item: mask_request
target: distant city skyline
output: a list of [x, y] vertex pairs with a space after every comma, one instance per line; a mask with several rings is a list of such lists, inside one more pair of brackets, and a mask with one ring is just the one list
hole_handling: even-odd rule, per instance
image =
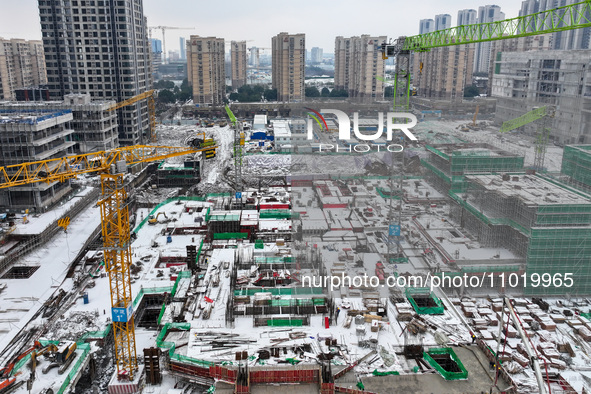
[[[267, 0], [248, 2], [231, 0], [220, 7], [219, 3], [196, 2], [192, 0], [144, 0], [144, 12], [150, 26], [166, 26], [195, 27], [195, 30], [167, 30], [166, 35], [166, 49], [180, 51], [179, 38], [194, 35], [223, 37], [227, 42], [247, 40], [247, 47], [271, 48], [271, 38], [280, 32], [286, 31], [292, 34], [306, 33], [306, 47], [321, 47], [325, 54], [334, 53], [334, 41], [336, 36], [385, 35], [389, 39], [404, 35], [418, 35], [419, 20], [447, 13], [452, 16], [452, 27], [457, 25], [457, 12], [462, 9], [473, 8], [489, 4], [499, 5], [508, 18], [517, 17], [522, 1], [508, 0], [485, 1], [463, 0], [450, 0], [443, 2], [436, 0], [427, 0], [412, 3], [371, 0], [362, 4], [353, 0], [344, 0], [338, 3], [304, 0], [294, 3], [282, 3], [280, 9], [275, 1]], [[33, 0], [19, 2], [0, 0], [3, 11], [0, 15], [0, 37], [6, 38], [41, 39], [41, 30], [39, 21], [38, 2]], [[160, 30], [154, 30], [153, 38], [162, 39]], [[254, 29], [244, 29], [245, 24], [253, 22]], [[254, 23], [258, 19], [262, 23]]]

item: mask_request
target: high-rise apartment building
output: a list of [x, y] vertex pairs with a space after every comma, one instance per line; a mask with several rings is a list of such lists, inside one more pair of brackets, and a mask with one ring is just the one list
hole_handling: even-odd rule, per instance
[[303, 101], [305, 97], [304, 89], [305, 67], [305, 34], [290, 34], [282, 32], [272, 38], [272, 84], [273, 88], [277, 89], [278, 101], [291, 102], [296, 102]]
[[15, 100], [15, 89], [33, 87], [46, 84], [47, 78], [43, 45], [42, 41], [28, 41], [20, 39], [13, 39], [7, 40], [0, 38], [0, 99], [9, 100]]
[[[151, 50], [147, 32], [147, 21], [143, 15], [143, 0], [108, 1], [96, 0], [72, 0], [66, 1], [38, 0], [49, 87], [52, 98], [60, 99], [71, 93], [88, 93], [95, 99], [107, 99], [119, 102], [149, 90], [152, 86]], [[131, 145], [150, 141], [148, 107], [145, 101], [118, 109], [119, 141], [121, 145]]]
[[383, 80], [385, 63], [381, 55], [381, 44], [387, 40], [387, 36], [373, 37], [366, 35], [359, 37], [355, 37], [345, 38], [341, 36], [336, 37], [335, 42], [335, 89], [340, 89], [348, 91], [349, 97], [359, 99], [362, 101], [370, 101], [383, 99], [384, 91]]
[[432, 19], [424, 19], [420, 20], [419, 34], [425, 34], [433, 32], [435, 29], [435, 21]]
[[159, 70], [162, 65], [162, 41], [158, 39], [151, 38], [150, 40], [152, 55], [151, 53], [152, 66], [153, 80], [159, 79]]
[[457, 26], [462, 26], [466, 25], [475, 24], [477, 21], [477, 11], [473, 9], [464, 9], [458, 11], [457, 20]]
[[313, 47], [311, 50], [311, 62], [315, 64], [318, 64], [322, 62], [323, 54], [323, 49], [318, 47]]
[[[445, 99], [453, 100], [462, 98], [465, 86], [472, 84], [472, 64], [474, 57], [474, 49], [473, 45], [460, 45], [454, 46], [435, 48], [428, 52], [413, 55], [413, 84], [418, 90], [418, 96], [423, 97]], [[422, 71], [419, 63], [423, 63]]]
[[[481, 42], [475, 44], [474, 72], [488, 72], [491, 60], [491, 53], [492, 43], [490, 42]], [[496, 5], [485, 5], [478, 8], [478, 23], [485, 23], [499, 21], [505, 19], [505, 14], [502, 12], [500, 7]]]
[[179, 38], [180, 48], [180, 60], [186, 60], [186, 38], [182, 37]]
[[435, 16], [435, 31], [444, 30], [452, 27], [451, 20], [451, 15], [447, 14], [440, 14]]
[[231, 71], [232, 89], [237, 89], [246, 84], [247, 70], [246, 47], [246, 41], [231, 41]]
[[[587, 27], [573, 30], [560, 31], [553, 33], [551, 43], [552, 49], [572, 50], [585, 49], [591, 49], [591, 28]], [[522, 4], [519, 15], [525, 15], [547, 11], [551, 9], [581, 2], [578, 0], [524, 0]], [[591, 19], [591, 14], [587, 11], [584, 18]], [[560, 27], [564, 23], [557, 19], [557, 26]]]
[[254, 47], [248, 48], [249, 52], [248, 64], [253, 67], [259, 67], [259, 50], [258, 48], [253, 46]]
[[192, 86], [193, 94], [193, 99], [196, 104], [200, 104], [221, 105], [225, 96], [225, 42], [223, 38], [209, 37], [203, 37], [192, 35], [187, 43], [187, 69], [189, 82]]

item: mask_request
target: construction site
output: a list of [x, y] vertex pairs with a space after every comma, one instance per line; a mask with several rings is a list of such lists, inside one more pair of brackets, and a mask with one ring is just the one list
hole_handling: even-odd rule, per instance
[[[551, 23], [531, 23], [529, 14], [506, 21], [436, 31], [380, 44], [382, 60], [395, 56], [394, 104], [382, 102], [376, 107], [343, 102], [321, 113], [300, 103], [256, 103], [207, 106], [170, 106], [176, 125], [156, 124], [154, 89], [121, 101], [91, 101], [90, 95], [66, 95], [63, 102], [0, 103], [0, 203], [0, 394], [253, 393], [587, 393], [591, 392], [591, 151], [586, 134], [588, 68], [577, 68], [582, 54], [549, 63], [542, 52], [497, 55], [491, 82], [497, 98], [447, 103], [411, 97], [411, 55], [442, 47], [551, 33], [556, 29]], [[143, 106], [147, 116], [140, 144], [119, 145], [116, 110]], [[590, 27], [591, 2], [586, 10], [566, 6], [535, 14], [535, 21], [561, 17], [561, 30]], [[483, 34], [494, 24], [501, 36]], [[421, 57], [413, 61], [423, 71]]]
[[[393, 385], [407, 391], [432, 392], [539, 392], [536, 370], [550, 392], [581, 392], [587, 388], [585, 369], [591, 357], [591, 308], [587, 302], [591, 219], [591, 197], [585, 191], [589, 146], [548, 147], [546, 163], [562, 163], [562, 171], [535, 172], [531, 154], [514, 153], [524, 137], [499, 133], [499, 126], [482, 124], [479, 130], [468, 134], [458, 128], [459, 121], [425, 120], [412, 129], [423, 141], [408, 146], [404, 153], [376, 152], [284, 153], [276, 146], [260, 150], [261, 133], [273, 137], [273, 118], [264, 130], [252, 130], [235, 120], [222, 126], [158, 126], [159, 147], [119, 151], [108, 174], [97, 177], [90, 172], [80, 175], [62, 204], [43, 213], [14, 212], [4, 218], [2, 253], [2, 388], [8, 392], [214, 392], [262, 393], [279, 388], [282, 392], [388, 392]], [[101, 223], [110, 216], [102, 196], [106, 187], [128, 193], [126, 211], [115, 211], [129, 219], [129, 280], [123, 303], [112, 298], [115, 279]], [[132, 188], [118, 188], [119, 172], [130, 166]], [[181, 135], [189, 148], [163, 149]], [[54, 118], [38, 117], [28, 122], [40, 125]]]

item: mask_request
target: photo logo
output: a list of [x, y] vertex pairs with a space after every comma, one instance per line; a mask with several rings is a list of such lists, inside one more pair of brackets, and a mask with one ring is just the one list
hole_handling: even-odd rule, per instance
[[[325, 119], [320, 113], [331, 113], [336, 115], [339, 125], [339, 140], [349, 140], [351, 137], [350, 119], [348, 115], [342, 111], [334, 109], [321, 109], [319, 112], [307, 107], [305, 109], [313, 112], [309, 114], [312, 119], [308, 119], [307, 126], [307, 139], [312, 140], [314, 136], [312, 118], [316, 121], [322, 131], [322, 124], [328, 131], [328, 127]], [[386, 140], [391, 142], [394, 130], [401, 130], [411, 141], [418, 141], [409, 129], [415, 126], [418, 122], [416, 116], [410, 113], [402, 113], [388, 112], [386, 116]], [[362, 134], [359, 129], [359, 116], [358, 112], [354, 112], [353, 125], [353, 130], [354, 134], [359, 140], [368, 141], [374, 141], [383, 136], [384, 118], [383, 112], [378, 113], [378, 124], [376, 133], [372, 135]], [[409, 123], [394, 123], [393, 119], [410, 119]]]

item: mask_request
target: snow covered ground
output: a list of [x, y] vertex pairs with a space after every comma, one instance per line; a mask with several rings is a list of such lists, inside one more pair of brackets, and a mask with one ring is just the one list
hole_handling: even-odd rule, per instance
[[[487, 143], [496, 147], [516, 154], [525, 156], [525, 166], [533, 166], [535, 153], [534, 148], [535, 138], [519, 132], [510, 132], [501, 134], [498, 127], [490, 125], [482, 130], [465, 132], [461, 131], [458, 127], [467, 123], [466, 120], [454, 121], [426, 120], [428, 121], [420, 122], [412, 129], [423, 132], [433, 131], [433, 134], [442, 134], [473, 142]], [[562, 159], [563, 149], [550, 143], [547, 148], [545, 159], [545, 166], [549, 172], [555, 172], [560, 170]]]
[[[89, 206], [70, 222], [67, 232], [60, 232], [46, 244], [36, 249], [18, 261], [15, 265], [40, 267], [28, 279], [0, 279], [0, 283], [6, 284], [6, 288], [0, 295], [0, 350], [4, 349], [15, 335], [23, 328], [42, 305], [61, 285], [71, 286], [71, 279], [64, 282], [69, 266], [93, 231], [100, 225], [100, 210], [95, 206]], [[35, 323], [41, 325], [45, 323], [41, 317]]]

